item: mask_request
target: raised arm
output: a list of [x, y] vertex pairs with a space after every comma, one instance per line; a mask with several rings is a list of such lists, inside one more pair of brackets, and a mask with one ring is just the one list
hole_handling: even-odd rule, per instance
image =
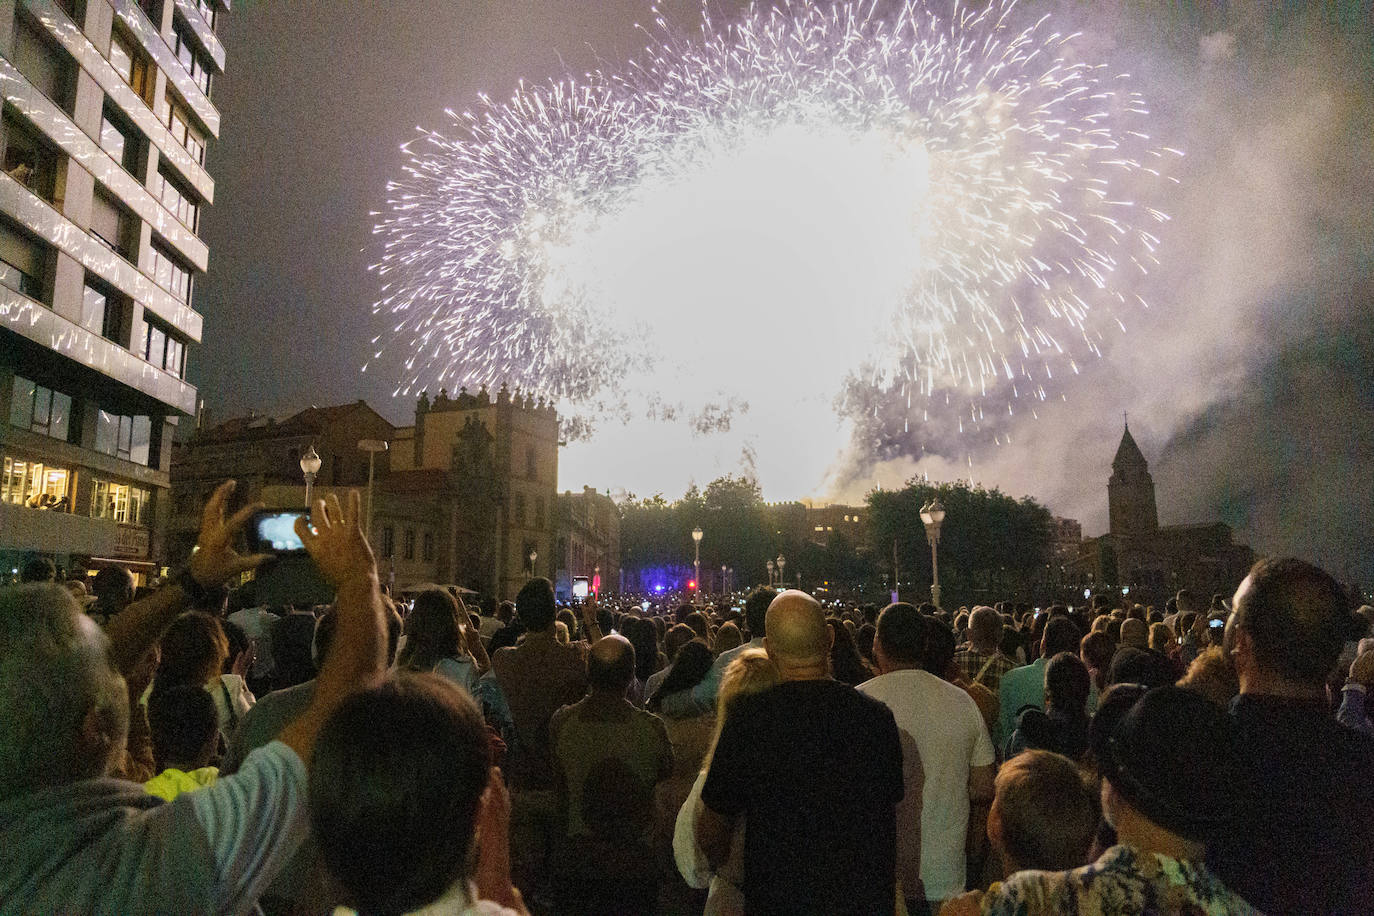
[[233, 547], [234, 537], [260, 505], [247, 506], [226, 520], [224, 507], [237, 484], [231, 479], [218, 487], [204, 508], [201, 530], [187, 569], [176, 581], [145, 598], [132, 603], [114, 618], [107, 627], [111, 661], [127, 679], [148, 651], [158, 643], [167, 627], [191, 604], [194, 591], [217, 588], [241, 573], [259, 565], [268, 555], [240, 556]]
[[491, 668], [491, 662], [487, 650], [481, 641], [480, 628], [471, 626], [468, 612], [461, 597], [456, 597], [460, 618], [460, 631], [462, 635], [463, 645], [473, 658], [478, 677]]
[[334, 494], [316, 502], [310, 513], [314, 531], [304, 518], [297, 519], [296, 531], [325, 579], [337, 588], [335, 607], [337, 618], [335, 635], [321, 667], [310, 707], [281, 733], [279, 738], [308, 762], [316, 735], [338, 704], [352, 692], [374, 686], [385, 674], [386, 622], [374, 556], [359, 525], [360, 500], [357, 491], [350, 491], [344, 508]]

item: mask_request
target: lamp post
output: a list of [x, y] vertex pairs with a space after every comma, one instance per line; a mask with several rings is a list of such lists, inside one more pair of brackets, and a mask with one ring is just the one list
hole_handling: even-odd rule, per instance
[[537, 558], [537, 550], [533, 549], [532, 548], [528, 556], [529, 562], [529, 574], [528, 578], [532, 579], [535, 574], [535, 566]]
[[367, 498], [366, 527], [365, 533], [370, 545], [371, 541], [371, 529], [373, 517], [374, 495], [375, 454], [388, 450], [389, 443], [383, 440], [365, 439], [358, 442], [359, 449], [369, 454], [369, 468]]
[[305, 508], [309, 511], [312, 486], [323, 462], [312, 444], [307, 452], [300, 457], [299, 464], [305, 478]]
[[721, 594], [723, 598], [728, 594], [727, 579], [727, 566], [722, 563], [721, 570]]
[[780, 554], [776, 559], [777, 575], [777, 583], [779, 587], [784, 588], [786, 587], [784, 575], [785, 558]]
[[932, 601], [938, 609], [940, 605], [940, 589], [938, 577], [937, 550], [940, 537], [940, 529], [946, 513], [938, 498], [933, 498], [920, 511], [920, 516], [925, 528], [932, 555], [932, 584], [931, 589]]
[[766, 565], [769, 576], [768, 583], [769, 587], [772, 587], [774, 583], [774, 573], [775, 565], [773, 559], [767, 559]]
[[696, 588], [694, 596], [694, 604], [700, 604], [699, 598], [701, 591], [700, 568], [700, 544], [703, 537], [703, 530], [699, 527], [695, 527], [692, 532], [695, 549], [694, 567], [695, 573]]

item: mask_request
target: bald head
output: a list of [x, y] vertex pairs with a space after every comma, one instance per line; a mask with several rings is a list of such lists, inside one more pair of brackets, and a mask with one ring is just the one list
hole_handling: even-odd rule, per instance
[[765, 621], [765, 648], [786, 681], [826, 677], [833, 633], [826, 624], [822, 607], [811, 595], [798, 590], [788, 590], [779, 594], [769, 605]]
[[588, 656], [587, 666], [588, 684], [593, 690], [622, 693], [627, 689], [634, 676], [635, 664], [635, 653], [632, 644], [621, 635], [608, 635], [593, 644]]

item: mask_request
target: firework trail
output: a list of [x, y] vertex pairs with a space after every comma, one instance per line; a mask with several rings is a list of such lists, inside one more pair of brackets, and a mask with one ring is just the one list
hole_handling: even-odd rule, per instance
[[[1144, 302], [1130, 292], [1134, 278], [1150, 267], [1158, 240], [1149, 230], [1167, 217], [1137, 200], [1137, 191], [1165, 179], [1173, 150], [1156, 146], [1145, 129], [1149, 111], [1126, 77], [1076, 58], [1073, 39], [1046, 19], [1016, 27], [1014, 2], [994, 2], [975, 11], [956, 4], [850, 2], [822, 6], [799, 1], [749, 8], [738, 20], [718, 24], [705, 7], [697, 31], [678, 30], [656, 11], [642, 56], [621, 68], [519, 89], [505, 102], [482, 97], [472, 111], [454, 114], [450, 133], [425, 131], [405, 147], [409, 160], [374, 231], [381, 236], [378, 355], [403, 353], [402, 393], [443, 386], [509, 386], [549, 397], [573, 417], [642, 415], [687, 420], [705, 433], [782, 410], [804, 425], [847, 410], [896, 413], [904, 430], [942, 415], [964, 426], [1045, 398]], [[805, 371], [783, 371], [759, 346], [805, 355]]]

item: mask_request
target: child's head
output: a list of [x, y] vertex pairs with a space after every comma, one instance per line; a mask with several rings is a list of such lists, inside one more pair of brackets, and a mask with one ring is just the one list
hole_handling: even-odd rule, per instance
[[1021, 753], [1004, 764], [996, 777], [996, 795], [989, 816], [989, 837], [1002, 855], [1007, 872], [1028, 869], [1059, 871], [1078, 867], [1086, 863], [1100, 817], [1099, 803], [1073, 761], [1048, 751], [1032, 750]]
[[159, 770], [173, 767], [187, 771], [208, 765], [213, 761], [218, 745], [218, 716], [214, 702], [208, 692], [199, 686], [180, 685], [153, 691], [148, 702], [147, 711], [155, 758]]

